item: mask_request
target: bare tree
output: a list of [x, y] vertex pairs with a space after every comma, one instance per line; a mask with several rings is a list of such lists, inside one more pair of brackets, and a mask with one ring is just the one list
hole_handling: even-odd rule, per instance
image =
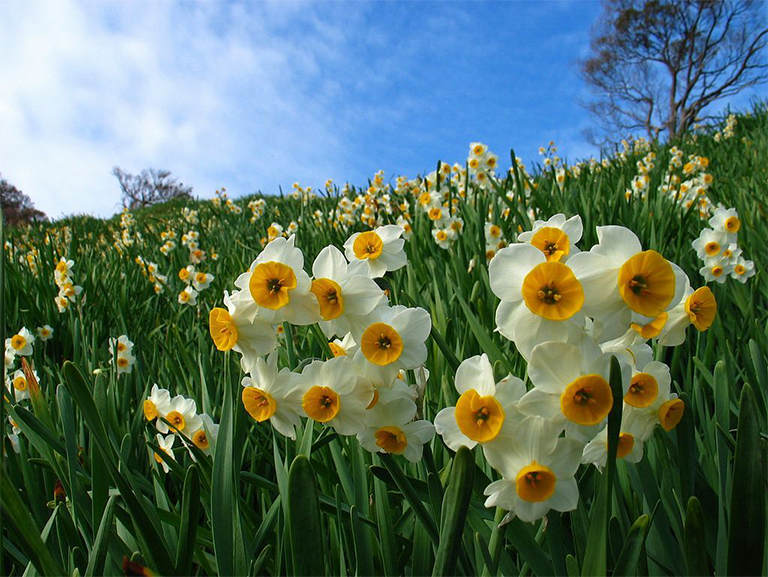
[[663, 135], [674, 138], [689, 130], [710, 104], [768, 80], [766, 4], [750, 0], [604, 0], [604, 12], [592, 34], [591, 56], [580, 63], [581, 75], [597, 98], [585, 106], [599, 119], [605, 133], [620, 138], [631, 131], [644, 130], [650, 139]]
[[124, 207], [135, 209], [178, 198], [191, 198], [192, 188], [177, 182], [175, 178], [171, 177], [171, 172], [166, 170], [151, 169], [145, 169], [138, 175], [133, 175], [124, 171], [118, 167], [114, 167], [112, 173], [118, 179], [122, 192], [122, 203]]
[[35, 208], [33, 203], [29, 197], [6, 180], [0, 177], [0, 204], [5, 222], [11, 225], [22, 225], [46, 220], [46, 215], [41, 211]]

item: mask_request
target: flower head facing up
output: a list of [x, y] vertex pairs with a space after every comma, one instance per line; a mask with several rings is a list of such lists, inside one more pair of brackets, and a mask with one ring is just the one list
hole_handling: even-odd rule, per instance
[[656, 317], [667, 308], [675, 295], [675, 274], [670, 264], [657, 252], [650, 250], [635, 254], [620, 267], [618, 278], [619, 292], [622, 298], [629, 308], [642, 315], [649, 317]]
[[536, 266], [528, 273], [523, 281], [522, 293], [525, 303], [531, 312], [549, 320], [566, 320], [570, 318], [580, 310], [584, 302], [584, 292], [581, 285], [569, 267], [556, 261], [547, 261]]
[[296, 276], [292, 268], [279, 262], [270, 261], [258, 264], [254, 270], [249, 283], [249, 290], [255, 302], [260, 306], [273, 310], [279, 309], [287, 305], [290, 300], [290, 291], [296, 288], [297, 284]]

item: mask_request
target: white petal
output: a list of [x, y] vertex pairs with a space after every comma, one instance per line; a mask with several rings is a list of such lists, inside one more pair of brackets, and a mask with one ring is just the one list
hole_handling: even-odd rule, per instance
[[522, 287], [525, 276], [537, 265], [547, 260], [544, 254], [538, 249], [528, 244], [514, 244], [500, 250], [491, 261], [489, 267], [490, 283], [492, 290], [501, 300], [514, 301], [522, 299]]
[[455, 377], [455, 386], [457, 391], [462, 394], [472, 389], [476, 390], [480, 396], [494, 395], [495, 391], [495, 384], [492, 367], [486, 354], [481, 354], [470, 358], [463, 361], [458, 368]]

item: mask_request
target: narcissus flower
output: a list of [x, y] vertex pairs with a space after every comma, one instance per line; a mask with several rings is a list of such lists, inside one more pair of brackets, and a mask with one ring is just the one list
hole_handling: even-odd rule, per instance
[[[173, 446], [175, 442], [175, 435], [169, 435], [165, 437], [158, 433], [156, 436], [156, 443], [161, 451], [168, 457], [175, 460], [175, 456], [173, 450]], [[168, 473], [170, 467], [158, 453], [154, 453], [154, 458], [158, 464], [160, 464], [164, 473]]]
[[734, 236], [738, 233], [741, 227], [741, 222], [738, 216], [738, 211], [734, 208], [727, 209], [723, 208], [717, 208], [709, 221], [709, 225], [716, 231], [731, 235], [730, 238], [734, 240]]
[[347, 333], [343, 339], [336, 339], [328, 344], [334, 357], [343, 356], [347, 356], [354, 357], [355, 354], [359, 347], [358, 347], [353, 338], [351, 333]]
[[[565, 426], [567, 434], [583, 441], [589, 439], [596, 431], [592, 427], [599, 427], [608, 416], [614, 401], [609, 381], [611, 353], [603, 353], [598, 347], [586, 340], [578, 347], [567, 343], [545, 342], [535, 347], [531, 355], [528, 367], [528, 375], [535, 387], [525, 394], [518, 404], [519, 410], [525, 414], [542, 416]], [[622, 383], [624, 390], [629, 384], [630, 367], [620, 360], [622, 371]]]
[[747, 279], [755, 275], [755, 265], [753, 261], [747, 260], [740, 256], [738, 256], [733, 263], [733, 267], [731, 273], [731, 278], [735, 279], [742, 283], [746, 283]]
[[[30, 398], [29, 384], [23, 371], [21, 370], [16, 370], [8, 380], [7, 385], [9, 390], [13, 392], [15, 400], [18, 402]], [[39, 382], [37, 372], [33, 370], [35, 380]]]
[[38, 327], [36, 330], [38, 338], [44, 342], [48, 340], [53, 337], [54, 330], [51, 326], [46, 324], [42, 327]]
[[366, 409], [374, 398], [374, 391], [369, 381], [359, 378], [355, 370], [354, 361], [345, 355], [325, 361], [315, 361], [305, 367], [302, 373], [301, 385], [302, 389], [301, 405], [302, 413], [314, 420], [334, 428], [337, 433], [343, 435], [352, 435], [360, 432], [366, 427]]
[[727, 279], [729, 274], [733, 272], [734, 266], [725, 259], [715, 257], [705, 259], [705, 265], [698, 271], [704, 278], [706, 282], [715, 282], [722, 285]]
[[[214, 451], [218, 435], [219, 425], [214, 423], [208, 414], [201, 414], [201, 426], [196, 430], [190, 432], [189, 437], [192, 443], [201, 451], [207, 455], [211, 455]], [[194, 453], [190, 450], [190, 455], [195, 461]]]
[[270, 324], [257, 316], [258, 308], [256, 304], [249, 299], [238, 299], [234, 294], [232, 298], [225, 290], [224, 303], [227, 309], [216, 307], [209, 312], [209, 331], [217, 349], [221, 351], [234, 350], [242, 355], [242, 365], [245, 371], [249, 372], [251, 367], [258, 357], [262, 357], [274, 351], [277, 346], [277, 340], [275, 332]]
[[384, 305], [378, 307], [369, 315], [366, 326], [353, 335], [355, 341], [360, 347], [355, 358], [363, 358], [369, 363], [378, 367], [392, 377], [389, 380], [395, 377], [399, 369], [414, 369], [423, 364], [427, 357], [427, 351], [425, 342], [431, 331], [431, 319], [429, 313], [421, 308], [407, 308], [401, 305], [391, 307]]
[[196, 290], [190, 285], [180, 292], [178, 296], [178, 302], [183, 305], [195, 306], [197, 302], [198, 291]]
[[[616, 456], [617, 459], [623, 459], [629, 463], [637, 463], [642, 459], [644, 451], [644, 443], [651, 431], [643, 420], [638, 418], [636, 414], [631, 412], [625, 412], [622, 417]], [[584, 447], [582, 455], [582, 462], [586, 464], [594, 464], [603, 468], [607, 462], [608, 450], [607, 438], [608, 430], [606, 426]]]
[[582, 445], [573, 439], [558, 437], [560, 429], [556, 424], [538, 416], [529, 416], [516, 422], [504, 432], [500, 441], [485, 451], [489, 463], [502, 475], [502, 479], [489, 484], [484, 492], [487, 497], [485, 507], [498, 507], [514, 513], [524, 522], [533, 522], [543, 517], [551, 509], [563, 512], [575, 509], [578, 502], [578, 487], [574, 476], [578, 468], [582, 454]]
[[625, 332], [631, 324], [633, 312], [649, 319], [653, 319], [670, 310], [680, 302], [685, 288], [686, 276], [678, 266], [668, 261], [656, 251], [650, 250], [643, 251], [637, 236], [631, 230], [618, 226], [597, 227], [598, 243], [588, 252], [583, 252], [573, 256], [568, 265], [581, 271], [580, 279], [586, 292], [594, 297], [585, 306], [585, 312], [594, 318], [603, 339], [616, 338]]
[[169, 432], [180, 433], [188, 437], [190, 432], [196, 430], [200, 427], [201, 423], [200, 417], [197, 413], [195, 401], [178, 394], [169, 402], [165, 413], [159, 413], [159, 417], [156, 421], [156, 427], [159, 432], [165, 434]]
[[160, 415], [166, 414], [170, 409], [171, 396], [168, 390], [160, 388], [157, 384], [154, 384], [148, 397], [143, 403], [143, 413], [147, 421], [153, 421]]
[[214, 275], [198, 271], [194, 275], [192, 281], [192, 285], [196, 291], [201, 291], [209, 287], [211, 282], [214, 280]]
[[496, 321], [499, 332], [514, 343], [524, 358], [528, 358], [534, 346], [544, 341], [565, 341], [577, 337], [582, 331], [585, 321], [583, 310], [590, 297], [585, 291], [579, 279], [582, 271], [557, 261], [548, 261], [541, 250], [528, 244], [515, 244], [498, 251], [489, 265], [490, 284], [493, 291], [501, 300], [496, 312]]
[[9, 339], [7, 338], [6, 347], [12, 350], [15, 356], [30, 356], [33, 352], [33, 343], [35, 339], [34, 335], [24, 326], [20, 331]]
[[300, 413], [302, 390], [301, 385], [301, 376], [292, 372], [286, 368], [278, 370], [277, 364], [278, 356], [276, 352], [270, 354], [266, 360], [258, 358], [249, 370], [250, 376], [242, 379], [243, 390], [241, 396], [243, 404], [246, 410], [253, 419], [260, 423], [267, 421], [281, 434], [295, 440], [296, 436], [295, 428], [300, 424]]
[[575, 245], [581, 239], [583, 232], [581, 217], [577, 215], [567, 219], [564, 214], [556, 214], [546, 221], [536, 220], [531, 231], [527, 231], [518, 235], [518, 241], [530, 244], [542, 251], [548, 261], [566, 262], [570, 256], [578, 252]]
[[447, 446], [455, 452], [461, 446], [472, 448], [479, 443], [483, 444], [492, 442], [499, 434], [506, 421], [515, 417], [517, 403], [526, 392], [524, 383], [518, 378], [510, 376], [495, 384], [492, 367], [487, 355], [483, 354], [462, 361], [457, 370], [455, 380], [455, 386], [460, 395], [456, 406], [442, 409], [435, 418], [435, 428]]
[[303, 268], [304, 258], [302, 252], [294, 246], [295, 236], [291, 235], [288, 239], [280, 237], [270, 242], [251, 265], [250, 269], [236, 280], [235, 285], [242, 289], [237, 298], [251, 299], [258, 307], [258, 315], [269, 323], [274, 324], [286, 321], [296, 325], [307, 325], [315, 323], [321, 318], [317, 300], [311, 292], [311, 280]]
[[362, 447], [372, 452], [384, 452], [403, 456], [411, 462], [417, 462], [421, 460], [423, 451], [423, 445], [431, 440], [435, 432], [435, 428], [428, 420], [413, 420], [416, 413], [416, 405], [411, 399], [402, 397], [392, 399], [387, 402], [379, 402], [367, 412], [367, 427], [356, 436]]
[[692, 242], [692, 246], [700, 259], [721, 255], [722, 251], [728, 246], [728, 233], [712, 229], [703, 229], [698, 238]]
[[313, 265], [314, 278], [310, 289], [317, 299], [322, 319], [320, 325], [326, 336], [344, 335], [350, 332], [353, 326], [357, 329], [365, 325], [365, 319], [384, 298], [384, 293], [372, 279], [367, 276], [351, 273], [343, 254], [336, 247], [328, 246], [321, 251]]
[[365, 274], [371, 278], [383, 277], [386, 272], [400, 269], [407, 264], [407, 258], [404, 249], [403, 228], [397, 225], [386, 225], [367, 232], [353, 234], [344, 244], [346, 258], [354, 265], [353, 269], [355, 273]]
[[[671, 393], [671, 379], [669, 375], [669, 369], [661, 363], [649, 363], [643, 370], [642, 375], [633, 377], [633, 382], [642, 381], [643, 388], [652, 392], [654, 388], [657, 390], [656, 395], [652, 402], [644, 406], [637, 406], [645, 403], [637, 403], [630, 405], [625, 404], [625, 411], [632, 414], [645, 426], [652, 429], [655, 424], [660, 424], [665, 431], [669, 431], [676, 427], [682, 418], [685, 410], [684, 402], [675, 393]], [[646, 401], [652, 394], [638, 397]], [[652, 381], [655, 381], [655, 387]]]

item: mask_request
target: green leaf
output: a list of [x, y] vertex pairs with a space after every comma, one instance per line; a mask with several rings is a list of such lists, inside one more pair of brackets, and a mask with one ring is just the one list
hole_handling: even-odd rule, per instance
[[710, 575], [711, 573], [707, 559], [705, 537], [705, 520], [703, 511], [699, 500], [695, 497], [691, 497], [688, 501], [686, 511], [684, 542], [684, 551], [687, 571], [689, 575]]
[[181, 520], [179, 529], [176, 556], [176, 575], [192, 575], [193, 556], [195, 549], [195, 540], [201, 506], [200, 495], [200, 482], [197, 467], [193, 464], [188, 470], [184, 482], [181, 507]]
[[613, 405], [608, 418], [608, 457], [596, 499], [593, 505], [582, 571], [582, 576], [597, 575], [605, 575], [607, 570], [608, 536], [607, 531], [609, 519], [611, 515], [611, 491], [621, 423], [623, 400], [623, 393], [621, 369], [618, 361], [615, 356], [611, 358], [610, 371], [610, 382], [613, 398]]
[[394, 459], [391, 454], [382, 454], [380, 458], [391, 475], [394, 482], [403, 495], [413, 511], [417, 518], [422, 524], [428, 536], [434, 545], [437, 546], [439, 539], [438, 531], [433, 518], [428, 512], [418, 494]]
[[23, 552], [40, 574], [48, 575], [62, 575], [66, 573], [54, 558], [47, 546], [43, 541], [35, 528], [37, 526], [22, 500], [13, 483], [6, 473], [4, 464], [0, 464], [0, 504], [3, 510], [4, 524], [7, 522]]
[[308, 459], [302, 455], [298, 455], [294, 460], [290, 468], [288, 478], [288, 523], [291, 552], [294, 574], [302, 576], [315, 576], [325, 574], [324, 553], [325, 549], [324, 534], [321, 521], [318, 495], [315, 477]]
[[116, 496], [111, 496], [108, 500], [102, 516], [94, 542], [93, 548], [89, 556], [88, 564], [85, 571], [85, 576], [90, 577], [94, 575], [102, 575], [105, 573], [104, 568], [105, 561], [112, 529], [115, 503]]
[[637, 574], [637, 569], [647, 534], [650, 521], [650, 518], [646, 513], [637, 519], [630, 528], [624, 540], [624, 544], [617, 560], [612, 575], [624, 575], [628, 576]]
[[475, 463], [471, 450], [462, 445], [454, 457], [449, 484], [443, 498], [439, 541], [432, 576], [451, 575], [456, 574], [456, 565], [461, 547], [461, 543], [474, 482]]
[[762, 571], [765, 535], [765, 478], [759, 443], [760, 434], [755, 405], [754, 395], [749, 385], [745, 383], [741, 394], [739, 419], [731, 489], [731, 502], [728, 545], [728, 575], [759, 575]]

